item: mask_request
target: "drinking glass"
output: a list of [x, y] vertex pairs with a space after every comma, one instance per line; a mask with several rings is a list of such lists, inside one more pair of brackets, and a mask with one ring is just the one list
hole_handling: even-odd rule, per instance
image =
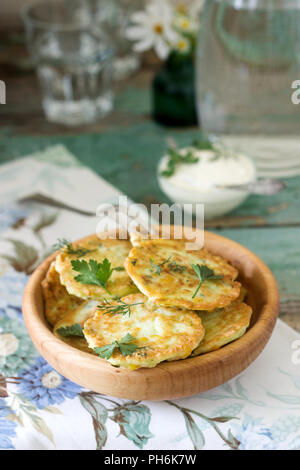
[[65, 0], [67, 1], [45, 1], [33, 4], [24, 9], [22, 13], [26, 30], [29, 50], [36, 68], [41, 87], [43, 107], [47, 120], [68, 125], [77, 125], [93, 122], [98, 118], [106, 115], [113, 108], [112, 77], [112, 62], [113, 50], [107, 37], [92, 21], [89, 12], [85, 7], [85, 2]]
[[137, 11], [143, 10], [144, 6], [145, 0], [87, 0], [94, 20], [99, 27], [108, 35], [115, 49], [115, 54], [113, 62], [113, 71], [115, 80], [119, 80], [127, 78], [140, 67], [140, 55], [133, 50], [133, 43], [126, 36], [126, 30], [130, 24], [130, 18], [132, 14]]
[[290, 176], [300, 173], [300, 108], [292, 98], [297, 82], [300, 78], [300, 0], [207, 0], [202, 13], [202, 25], [200, 30], [197, 54], [197, 102], [202, 130], [222, 140], [226, 146], [249, 155], [257, 161], [258, 174], [262, 176]]

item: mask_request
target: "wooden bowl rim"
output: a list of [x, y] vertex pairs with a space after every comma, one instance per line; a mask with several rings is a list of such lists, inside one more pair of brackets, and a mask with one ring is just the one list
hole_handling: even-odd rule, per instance
[[[43, 357], [44, 345], [50, 341], [57, 356], [63, 356], [66, 368], [77, 361], [85, 360], [86, 368], [96, 373], [106, 373], [118, 375], [118, 379], [124, 374], [133, 374], [137, 380], [139, 375], [152, 378], [156, 371], [162, 369], [170, 373], [179, 371], [183, 362], [187, 371], [191, 371], [197, 366], [204, 367], [222, 361], [226, 355], [226, 361], [238, 359], [239, 355], [247, 348], [253, 349], [262, 335], [262, 328], [267, 332], [264, 341], [263, 347], [258, 348], [257, 357], [266, 344], [275, 325], [279, 307], [279, 295], [277, 283], [271, 271], [260, 258], [247, 248], [232, 240], [218, 234], [204, 231], [205, 240], [218, 240], [236, 249], [241, 253], [251, 258], [253, 262], [259, 269], [264, 279], [267, 292], [267, 302], [263, 307], [255, 324], [240, 338], [217, 350], [202, 355], [181, 360], [161, 363], [150, 369], [144, 368], [134, 371], [130, 371], [119, 368], [114, 368], [105, 360], [72, 347], [55, 336], [50, 329], [45, 317], [41, 319], [35, 300], [36, 289], [41, 289], [41, 282], [45, 275], [50, 264], [57, 255], [57, 252], [53, 253], [38, 266], [31, 276], [25, 288], [23, 299], [23, 310], [24, 320], [32, 340]], [[79, 241], [82, 241], [89, 237], [82, 237]], [[229, 380], [228, 376], [224, 382]]]

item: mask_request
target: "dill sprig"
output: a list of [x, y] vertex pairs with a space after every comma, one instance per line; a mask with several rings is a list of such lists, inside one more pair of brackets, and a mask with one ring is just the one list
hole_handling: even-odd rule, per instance
[[86, 255], [87, 254], [94, 252], [96, 250], [92, 250], [84, 248], [78, 247], [80, 248], [75, 248], [70, 240], [66, 239], [62, 238], [64, 239], [58, 239], [57, 243], [53, 245], [53, 249], [56, 250], [62, 250], [66, 253], [70, 255], [74, 255], [78, 257], [82, 257]]
[[161, 273], [161, 267], [167, 263], [168, 263], [171, 258], [170, 256], [169, 258], [162, 262], [163, 263], [158, 264], [154, 263], [152, 259], [150, 259], [151, 269], [153, 272], [154, 270], [156, 274], [160, 275]]
[[98, 305], [97, 308], [106, 314], [118, 314], [127, 315], [127, 313], [130, 317], [131, 311], [131, 307], [144, 304], [144, 302], [140, 302], [131, 304], [128, 304], [119, 298], [116, 300], [117, 304], [113, 303], [109, 300], [105, 299], [103, 300], [102, 305]]

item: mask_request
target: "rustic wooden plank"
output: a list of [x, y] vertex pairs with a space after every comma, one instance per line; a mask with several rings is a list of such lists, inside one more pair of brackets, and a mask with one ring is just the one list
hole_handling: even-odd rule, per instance
[[270, 268], [274, 274], [279, 285], [281, 302], [280, 317], [291, 326], [300, 332], [300, 247], [299, 243], [300, 237], [300, 228], [281, 227], [273, 228], [251, 228], [225, 229], [215, 231], [242, 244], [247, 247], [259, 256]]
[[[114, 126], [96, 134], [64, 135], [27, 137], [17, 135], [12, 130], [7, 129], [1, 133], [0, 162], [15, 158], [60, 142], [64, 144], [85, 164], [89, 166], [125, 193], [134, 200], [148, 204], [152, 202], [169, 202], [168, 198], [160, 191], [157, 181], [156, 172], [157, 165], [164, 151], [167, 135], [175, 138], [179, 145], [188, 145], [199, 133], [198, 129], [181, 130], [167, 129], [150, 122], [127, 126]], [[260, 226], [289, 226], [300, 225], [299, 197], [300, 193], [300, 177], [293, 177], [285, 180], [287, 187], [283, 192], [270, 197], [250, 196], [242, 206], [227, 216], [207, 223], [207, 227], [213, 228], [222, 227]], [[124, 110], [130, 107], [131, 93], [135, 94], [134, 90], [126, 89], [124, 97], [120, 96], [120, 105]], [[140, 105], [141, 109], [145, 109], [146, 103]], [[144, 100], [149, 100], [149, 95]], [[137, 96], [141, 97], [142, 93]]]

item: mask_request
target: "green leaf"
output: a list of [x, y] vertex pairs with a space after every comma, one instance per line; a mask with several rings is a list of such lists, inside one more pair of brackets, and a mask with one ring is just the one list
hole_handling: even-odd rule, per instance
[[9, 242], [13, 245], [15, 252], [15, 256], [6, 255], [6, 254], [1, 255], [1, 257], [9, 261], [16, 271], [20, 272], [24, 272], [29, 275], [32, 271], [33, 264], [38, 260], [38, 254], [37, 250], [33, 247], [19, 240], [12, 239], [8, 238], [9, 239], [4, 239]]
[[147, 443], [149, 439], [154, 435], [150, 432], [149, 427], [151, 420], [151, 414], [150, 410], [147, 406], [134, 403], [128, 402], [115, 408], [111, 419], [119, 425], [121, 434], [134, 443], [138, 448], [142, 449]]
[[205, 139], [196, 139], [192, 142], [192, 146], [199, 150], [212, 150], [214, 149], [213, 145], [209, 140]]
[[117, 346], [117, 342], [116, 341], [112, 343], [104, 346], [102, 347], [98, 347], [94, 348], [94, 350], [98, 356], [99, 355], [101, 358], [105, 359], [109, 359], [112, 355], [114, 351]]
[[212, 269], [205, 265], [199, 265], [191, 264], [192, 267], [200, 281], [198, 286], [195, 292], [192, 297], [193, 298], [197, 295], [198, 291], [204, 282], [210, 280], [216, 280], [223, 279], [224, 275], [216, 275]]
[[183, 410], [183, 413], [185, 420], [187, 431], [192, 442], [195, 450], [200, 450], [204, 447], [205, 443], [205, 438], [202, 432], [196, 424], [194, 420], [191, 415], [187, 412]]
[[118, 340], [118, 345], [122, 355], [125, 356], [131, 355], [138, 349], [139, 349], [137, 345], [132, 343], [135, 341], [135, 338], [133, 337], [128, 333], [128, 334], [119, 341]]
[[49, 212], [43, 211], [45, 212], [40, 213], [40, 216], [37, 222], [34, 224], [33, 229], [34, 232], [37, 233], [44, 228], [49, 226], [53, 224], [56, 220], [58, 215], [58, 211], [53, 211]]
[[97, 285], [103, 288], [110, 294], [106, 287], [107, 282], [113, 271], [111, 268], [111, 263], [105, 258], [102, 263], [98, 263], [95, 259], [90, 259], [89, 262], [83, 260], [72, 260], [71, 262], [73, 270], [81, 273], [75, 277], [75, 280], [84, 284], [90, 284]]
[[121, 340], [117, 341], [115, 341], [102, 347], [98, 347], [94, 348], [94, 350], [101, 358], [108, 359], [111, 357], [116, 348], [119, 348], [120, 352], [124, 356], [132, 355], [137, 349], [142, 349], [137, 346], [137, 345], [132, 343], [137, 339], [133, 338], [128, 332]]
[[280, 394], [270, 393], [272, 392], [267, 392], [267, 395], [280, 401], [291, 405], [300, 405], [300, 396]]
[[170, 147], [169, 149], [168, 147], [167, 153], [168, 159], [166, 168], [159, 174], [164, 177], [168, 177], [172, 176], [175, 172], [178, 165], [183, 163], [188, 164], [192, 164], [198, 162], [199, 158], [194, 155], [193, 151], [189, 150], [185, 152], [181, 152], [181, 151], [175, 148]]
[[218, 417], [214, 417], [210, 418], [212, 421], [220, 423], [225, 423], [233, 419], [240, 419], [234, 416], [220, 416]]
[[70, 326], [67, 326], [59, 328], [56, 330], [60, 335], [64, 337], [75, 336], [83, 337], [84, 336], [83, 334], [82, 327], [77, 323], [74, 324]]
[[107, 439], [107, 431], [105, 425], [108, 417], [108, 413], [106, 408], [101, 403], [97, 401], [91, 396], [90, 397], [88, 393], [83, 395], [79, 395], [79, 399], [82, 405], [87, 411], [91, 415], [94, 429], [96, 444], [97, 445], [96, 450], [102, 450], [106, 443]]
[[84, 256], [95, 251], [96, 250], [85, 249], [87, 248], [80, 248], [82, 247], [75, 248], [70, 240], [66, 239], [62, 238], [64, 239], [58, 239], [57, 243], [53, 245], [53, 249], [56, 250], [62, 250], [67, 254], [76, 256], [79, 258]]
[[63, 414], [59, 409], [51, 405], [50, 405], [46, 407], [45, 406], [44, 411], [48, 412], [52, 414], [56, 414], [61, 415]]
[[230, 429], [228, 431], [228, 443], [231, 444], [231, 448], [236, 449], [236, 451], [239, 447], [240, 443], [240, 441], [234, 437]]
[[36, 406], [31, 403], [20, 394], [13, 394], [13, 400], [10, 407], [14, 410], [20, 424], [22, 423], [23, 426], [30, 425], [40, 433], [47, 437], [53, 445], [55, 445], [53, 436], [52, 432], [47, 425], [43, 419], [37, 414], [39, 411]]
[[111, 268], [111, 264], [107, 258], [105, 258], [102, 263], [97, 264], [98, 267], [97, 276], [98, 279], [103, 286], [106, 286], [106, 283], [110, 277], [113, 271]]

